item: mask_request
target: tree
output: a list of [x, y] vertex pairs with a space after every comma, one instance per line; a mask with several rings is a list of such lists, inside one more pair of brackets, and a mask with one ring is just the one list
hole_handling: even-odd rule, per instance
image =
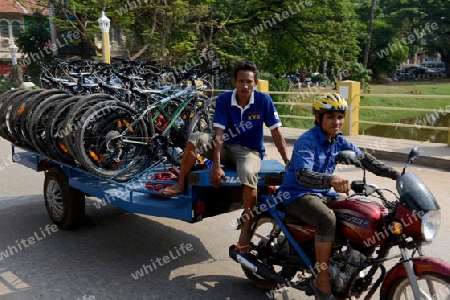
[[48, 59], [52, 54], [44, 50], [45, 46], [49, 46], [50, 36], [48, 19], [39, 12], [35, 12], [30, 16], [26, 18], [24, 29], [19, 36], [15, 39], [15, 43], [18, 47], [20, 52], [28, 55], [37, 54], [44, 60]]
[[443, 61], [445, 62], [447, 71], [447, 76], [450, 76], [450, 20], [448, 16], [450, 12], [450, 4], [448, 0], [418, 0], [408, 4], [408, 7], [404, 7], [402, 0], [385, 1], [385, 12], [390, 16], [396, 18], [396, 22], [401, 24], [401, 27], [404, 37], [412, 38], [417, 37], [414, 42], [410, 43], [412, 51], [419, 46], [423, 47], [429, 54], [440, 53]]
[[[254, 60], [264, 71], [281, 74], [291, 70], [305, 69], [316, 71], [323, 69], [324, 61], [336, 73], [344, 71], [349, 62], [355, 62], [361, 51], [360, 42], [365, 36], [365, 27], [356, 13], [354, 0], [326, 0], [317, 5], [311, 0], [274, 0], [262, 1], [250, 0], [246, 1], [230, 0], [132, 0], [125, 3], [119, 0], [70, 0], [60, 1], [53, 0], [56, 12], [55, 23], [59, 30], [80, 32], [82, 43], [98, 51], [94, 37], [100, 33], [97, 23], [100, 11], [104, 10], [111, 21], [111, 27], [125, 29], [129, 57], [140, 60], [157, 59], [162, 65], [183, 66], [186, 61], [197, 60], [206, 51], [214, 51], [216, 57], [220, 58], [222, 65], [231, 68], [237, 60], [246, 59]], [[202, 67], [211, 63], [202, 61]]]
[[391, 74], [396, 70], [396, 66], [407, 59], [409, 54], [409, 46], [402, 42], [401, 38], [398, 34], [398, 29], [391, 24], [383, 20], [375, 20], [373, 24], [373, 38], [371, 49], [371, 53], [368, 66], [379, 80], [383, 80], [383, 77], [387, 74]]

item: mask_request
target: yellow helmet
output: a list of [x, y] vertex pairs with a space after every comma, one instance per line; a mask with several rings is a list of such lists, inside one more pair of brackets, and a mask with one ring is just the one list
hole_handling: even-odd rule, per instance
[[312, 110], [313, 114], [320, 113], [322, 113], [330, 111], [347, 111], [348, 107], [347, 102], [344, 97], [336, 93], [328, 93], [320, 95], [314, 99]]

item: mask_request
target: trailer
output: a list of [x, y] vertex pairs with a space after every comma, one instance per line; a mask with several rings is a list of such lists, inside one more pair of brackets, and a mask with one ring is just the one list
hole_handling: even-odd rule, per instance
[[[43, 186], [45, 207], [52, 221], [61, 229], [75, 229], [81, 224], [85, 213], [85, 196], [96, 197], [102, 202], [116, 206], [129, 212], [181, 220], [191, 223], [197, 222], [209, 217], [234, 211], [242, 208], [242, 188], [236, 171], [230, 168], [225, 167], [226, 179], [220, 188], [214, 188], [210, 182], [210, 169], [206, 168], [194, 170], [189, 173], [186, 193], [169, 197], [163, 197], [157, 192], [149, 190], [145, 187], [147, 183], [151, 182], [155, 184], [169, 184], [175, 182], [152, 180], [152, 175], [158, 172], [166, 170], [169, 166], [164, 158], [159, 162], [126, 182], [118, 182], [114, 180], [101, 178], [85, 170], [80, 166], [69, 165], [49, 158], [36, 151], [12, 145], [12, 152], [13, 161], [37, 172], [46, 172]], [[258, 196], [274, 192], [274, 186], [281, 184], [284, 170], [284, 166], [278, 160], [263, 160], [258, 177]]]

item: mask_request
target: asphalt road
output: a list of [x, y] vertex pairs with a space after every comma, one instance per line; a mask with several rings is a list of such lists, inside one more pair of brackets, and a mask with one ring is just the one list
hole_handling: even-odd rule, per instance
[[[194, 224], [168, 219], [127, 213], [110, 205], [96, 209], [95, 199], [86, 198], [86, 215], [83, 226], [79, 230], [71, 231], [55, 230], [44, 207], [42, 186], [45, 174], [35, 172], [20, 165], [11, 163], [8, 157], [11, 150], [8, 143], [0, 138], [0, 254], [8, 251], [13, 254], [0, 260], [0, 299], [90, 299], [216, 299], [266, 299], [267, 294], [250, 285], [239, 266], [228, 257], [228, 247], [236, 242], [239, 234], [229, 223], [238, 217], [240, 212], [225, 214]], [[412, 166], [409, 170], [415, 172], [429, 187], [442, 207], [442, 225], [439, 233], [433, 244], [425, 247], [427, 255], [446, 259], [450, 243], [446, 236], [450, 229], [446, 216], [450, 215], [450, 193], [448, 189], [448, 172]], [[285, 288], [275, 294], [275, 299], [314, 299], [290, 288]], [[369, 174], [367, 179], [381, 187], [394, 188], [394, 181]], [[342, 168], [339, 173], [349, 179], [360, 179], [362, 172], [353, 168]], [[268, 147], [269, 158], [280, 159], [274, 147]], [[387, 162], [400, 170], [403, 164]]]

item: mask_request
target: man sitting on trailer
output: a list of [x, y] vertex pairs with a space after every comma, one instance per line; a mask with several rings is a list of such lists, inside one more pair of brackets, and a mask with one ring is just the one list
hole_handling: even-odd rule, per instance
[[290, 163], [287, 157], [286, 142], [280, 131], [281, 122], [270, 95], [254, 90], [258, 83], [256, 66], [253, 62], [247, 61], [238, 63], [233, 73], [232, 82], [236, 89], [220, 94], [217, 99], [213, 123], [214, 129], [214, 138], [209, 134], [197, 132], [191, 135], [185, 148], [180, 170], [180, 178], [178, 183], [161, 191], [166, 197], [184, 193], [188, 175], [197, 160], [197, 152], [213, 161], [213, 166], [211, 170], [210, 180], [214, 187], [219, 188], [225, 179], [225, 174], [221, 165], [235, 166], [243, 189], [244, 214], [247, 219], [243, 225], [237, 246], [237, 250], [246, 254], [249, 250], [251, 226], [253, 222], [253, 215], [252, 211], [257, 202], [257, 191], [258, 175], [261, 165], [261, 161], [265, 155], [265, 148], [263, 144], [263, 127], [264, 123], [270, 130], [273, 140], [285, 164]]

